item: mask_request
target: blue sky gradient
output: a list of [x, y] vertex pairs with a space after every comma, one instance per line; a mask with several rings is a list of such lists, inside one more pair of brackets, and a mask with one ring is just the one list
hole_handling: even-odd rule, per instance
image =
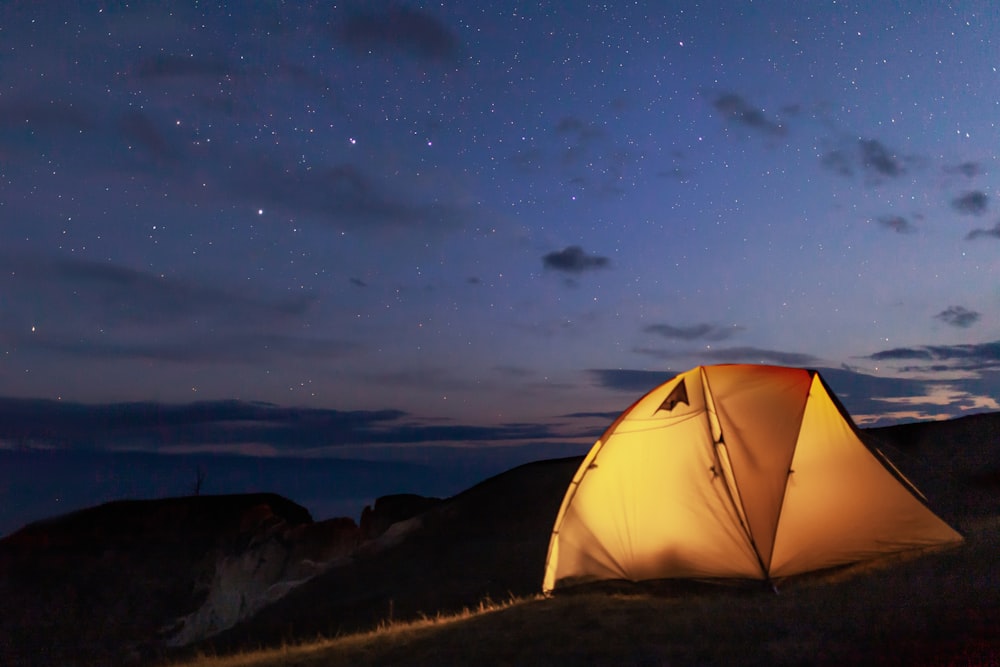
[[0, 9], [0, 403], [6, 415], [0, 447], [281, 455], [391, 457], [402, 446], [498, 446], [593, 442], [616, 412], [677, 371], [708, 363], [768, 363], [819, 368], [860, 425], [1000, 410], [1000, 217], [996, 211], [1000, 18], [990, 3], [721, 2], [710, 8], [679, 8], [657, 3], [498, 2], [464, 3], [231, 3], [6, 3]]

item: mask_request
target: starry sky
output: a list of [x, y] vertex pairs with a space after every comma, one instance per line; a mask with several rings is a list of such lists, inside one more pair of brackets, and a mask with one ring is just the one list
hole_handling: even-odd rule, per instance
[[0, 7], [0, 440], [0, 448], [407, 459], [428, 447], [518, 449], [526, 460], [590, 445], [612, 418], [648, 389], [697, 364], [742, 362], [817, 367], [861, 426], [1000, 409], [1000, 220], [998, 205], [1000, 17], [989, 1], [878, 3], [814, 1], [680, 3], [484, 2], [4, 3]]

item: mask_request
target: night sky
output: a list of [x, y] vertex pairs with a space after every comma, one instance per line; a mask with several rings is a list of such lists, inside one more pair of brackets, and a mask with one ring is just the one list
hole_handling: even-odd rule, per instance
[[494, 2], [440, 3], [3, 3], [0, 7], [0, 420], [0, 448], [412, 459], [417, 451], [510, 447], [522, 461], [589, 445], [620, 410], [674, 373], [702, 363], [749, 362], [819, 368], [861, 426], [1000, 409], [1000, 220], [997, 203], [1000, 104], [1000, 16], [991, 3], [707, 2], [708, 7], [667, 8], [670, 3]]

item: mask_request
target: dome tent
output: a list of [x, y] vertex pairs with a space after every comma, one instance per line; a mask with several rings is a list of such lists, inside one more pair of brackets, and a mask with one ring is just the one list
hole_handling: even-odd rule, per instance
[[543, 584], [546, 593], [563, 586], [604, 579], [727, 578], [771, 580], [911, 549], [957, 543], [963, 538], [928, 508], [918, 490], [877, 451], [864, 445], [850, 417], [816, 371], [763, 365], [697, 366], [653, 389], [621, 414], [589, 451], [568, 487], [551, 536]]

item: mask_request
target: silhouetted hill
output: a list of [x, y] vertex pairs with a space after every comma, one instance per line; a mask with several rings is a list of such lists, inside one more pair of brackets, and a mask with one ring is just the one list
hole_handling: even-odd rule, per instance
[[[503, 599], [511, 595], [529, 595], [539, 592], [546, 551], [554, 519], [567, 486], [583, 457], [573, 457], [523, 465], [485, 481], [420, 516], [420, 523], [411, 525], [403, 541], [370, 557], [330, 571], [260, 612], [257, 616], [207, 642], [211, 648], [224, 651], [370, 628], [389, 618], [404, 619], [475, 606], [483, 598]], [[996, 483], [1000, 466], [1000, 413], [988, 413], [945, 422], [928, 422], [862, 430], [862, 437], [872, 446], [878, 446], [927, 496], [931, 506], [952, 521], [965, 516], [1000, 513], [1000, 487]]]
[[[364, 531], [348, 518], [314, 523], [305, 508], [272, 493], [112, 503], [29, 525], [0, 542], [0, 664], [121, 664], [200, 649], [226, 651], [372, 628], [385, 619], [403, 620], [476, 606], [482, 599], [530, 595], [539, 591], [550, 532], [556, 513], [581, 456], [526, 464], [497, 475], [442, 501], [401, 494], [385, 498], [367, 511]], [[887, 453], [900, 470], [926, 492], [930, 505], [951, 520], [1000, 514], [1000, 412], [944, 422], [910, 424], [862, 431], [863, 438]]]
[[224, 650], [369, 628], [388, 618], [412, 618], [422, 614], [462, 610], [486, 598], [498, 599], [533, 594], [539, 591], [552, 524], [567, 486], [580, 463], [582, 456], [523, 465], [485, 481], [415, 518], [399, 543], [353, 558], [350, 563], [327, 572], [268, 607], [248, 621], [208, 642], [213, 648]]
[[[31, 524], [0, 541], [0, 664], [91, 664], [124, 659], [144, 644], [163, 635], [163, 624], [195, 609], [209, 593], [220, 556], [245, 552], [255, 541], [282, 528], [285, 538], [308, 539], [302, 529], [315, 526], [306, 509], [280, 496], [267, 493], [224, 496], [201, 496], [141, 501], [118, 501]], [[346, 524], [328, 525], [323, 541], [331, 541], [330, 530], [352, 536], [351, 549], [357, 542], [357, 527], [348, 519]]]
[[919, 422], [861, 430], [868, 445], [882, 449], [892, 462], [926, 495], [930, 505], [944, 518], [952, 520], [961, 516], [989, 515], [1000, 512], [1000, 412], [977, 414], [945, 421]]

